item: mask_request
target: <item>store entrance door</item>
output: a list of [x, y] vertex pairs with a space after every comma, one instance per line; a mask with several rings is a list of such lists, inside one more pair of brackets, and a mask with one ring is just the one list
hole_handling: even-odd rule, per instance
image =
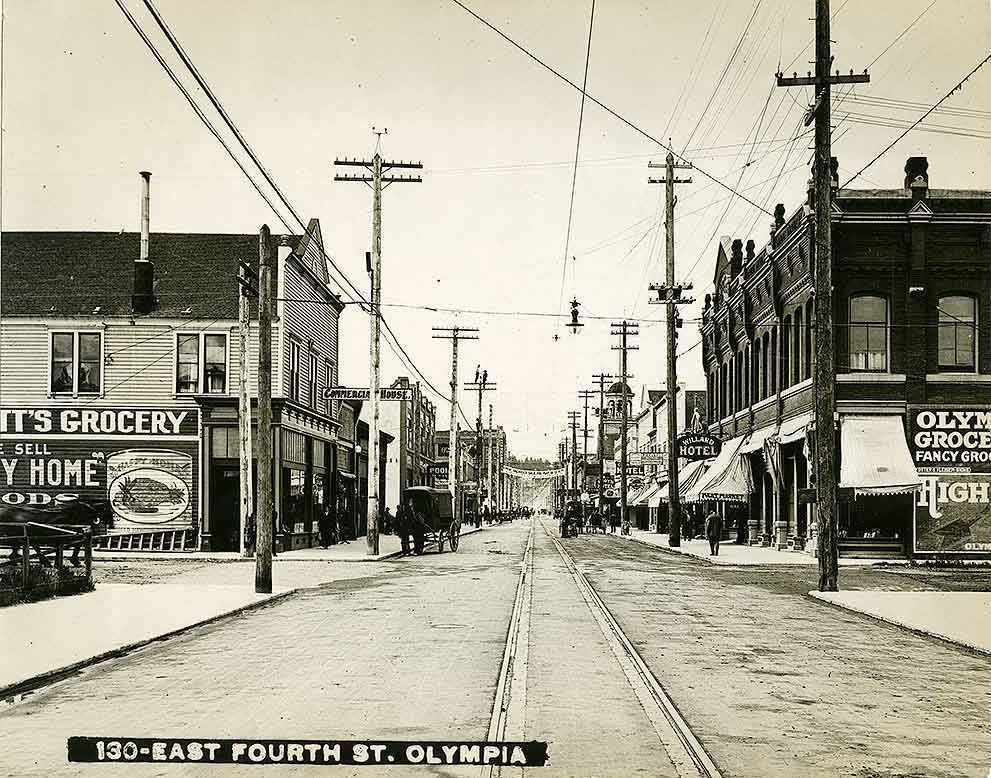
[[240, 474], [238, 464], [220, 464], [215, 461], [211, 469], [210, 488], [210, 541], [211, 549], [217, 551], [240, 551], [239, 531], [240, 517]]

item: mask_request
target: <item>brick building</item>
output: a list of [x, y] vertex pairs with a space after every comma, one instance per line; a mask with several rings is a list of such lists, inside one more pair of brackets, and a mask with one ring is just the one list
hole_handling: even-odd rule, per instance
[[[930, 188], [927, 159], [915, 156], [906, 162], [904, 186], [888, 190], [837, 190], [832, 213], [837, 428], [840, 553], [973, 555], [991, 551], [991, 334], [991, 192]], [[685, 499], [719, 501], [742, 541], [798, 549], [815, 547], [814, 512], [799, 501], [799, 492], [811, 483], [806, 441], [812, 433], [812, 378], [815, 337], [811, 270], [814, 222], [808, 203], [786, 219], [784, 205], [777, 206], [770, 241], [757, 251], [753, 240], [723, 238], [718, 251], [713, 294], [707, 295], [701, 328], [711, 431], [725, 438], [721, 455]]]

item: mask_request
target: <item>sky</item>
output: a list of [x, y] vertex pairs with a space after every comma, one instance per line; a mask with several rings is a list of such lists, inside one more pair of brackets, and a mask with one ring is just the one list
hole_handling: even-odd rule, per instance
[[[498, 388], [486, 395], [515, 455], [554, 458], [579, 390], [592, 387], [593, 373], [619, 373], [619, 354], [609, 324], [627, 319], [641, 322], [629, 360], [632, 388], [664, 386], [663, 310], [649, 303], [648, 283], [664, 280], [663, 187], [648, 185], [648, 161], [663, 161], [665, 150], [589, 100], [585, 103], [572, 201], [581, 94], [449, 0], [289, 0], [285, 2], [156, 0], [156, 6], [274, 179], [304, 219], [320, 218], [327, 253], [366, 295], [364, 255], [371, 245], [371, 192], [363, 185], [334, 183], [334, 158], [371, 156], [379, 128], [384, 159], [422, 161], [423, 183], [390, 186], [383, 194], [383, 313], [418, 368], [440, 392], [449, 392], [451, 345], [432, 338], [431, 326], [477, 327], [479, 339], [462, 344], [460, 381], [471, 381], [479, 364]], [[138, 230], [141, 169], [152, 171], [152, 231], [251, 233], [267, 222], [276, 234], [288, 231], [197, 118], [112, 0], [3, 0], [1, 220], [3, 229]], [[695, 284], [679, 340], [679, 381], [704, 388], [698, 321], [722, 235], [765, 244], [775, 203], [793, 212], [805, 198], [811, 136], [801, 123], [811, 90], [775, 88], [774, 73], [810, 70], [814, 4], [779, 0], [599, 0], [594, 10], [586, 92], [656, 140], [667, 140], [696, 165], [690, 184], [679, 185], [675, 227], [677, 280]], [[871, 84], [834, 89], [834, 153], [843, 183], [972, 70], [991, 51], [991, 5], [985, 0], [832, 0], [834, 67], [871, 72]], [[919, 128], [908, 134], [849, 186], [900, 188], [907, 156], [927, 155], [935, 188], [991, 189], [991, 63], [975, 75]], [[464, 0], [465, 5], [579, 86], [584, 74], [592, 4], [576, 0]], [[344, 385], [368, 386], [368, 319], [354, 305], [341, 318], [340, 373]], [[141, 1], [125, 3], [176, 69], [182, 70]], [[414, 373], [383, 345], [383, 382]], [[571, 298], [580, 301], [584, 326], [577, 336], [563, 326]], [[474, 422], [477, 399], [459, 392], [464, 414]]]

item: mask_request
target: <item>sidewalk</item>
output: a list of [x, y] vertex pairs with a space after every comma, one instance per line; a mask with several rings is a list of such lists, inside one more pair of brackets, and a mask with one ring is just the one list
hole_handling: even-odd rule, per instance
[[161, 584], [100, 584], [94, 592], [7, 607], [0, 610], [0, 695], [15, 691], [9, 688], [40, 676], [54, 675], [139, 646], [178, 631], [284, 597], [294, 589], [277, 589], [271, 594], [257, 594], [248, 586]]
[[[818, 563], [815, 557], [804, 552], [783, 551], [761, 546], [745, 546], [724, 542], [720, 544], [718, 556], [710, 556], [708, 543], [705, 539], [688, 541], [682, 540], [681, 547], [673, 548], [668, 545], [668, 535], [635, 529], [631, 529], [629, 539], [668, 551], [694, 557], [716, 565], [727, 566], [796, 565], [814, 565]], [[839, 566], [868, 566], [878, 564], [907, 564], [907, 560], [895, 559], [871, 559], [843, 557], [839, 559]], [[615, 537], [624, 537], [617, 532]]]
[[[374, 556], [367, 554], [366, 540], [362, 538], [324, 548], [312, 548], [281, 552], [272, 560], [277, 564], [280, 560], [296, 562], [376, 562], [401, 555], [401, 544], [398, 536], [381, 534], [379, 538], [380, 542], [380, 553]], [[102, 550], [95, 550], [93, 557], [95, 562], [110, 561], [152, 560], [156, 559], [173, 560], [177, 559], [219, 562], [237, 562], [245, 560], [238, 552], [169, 552]], [[484, 529], [463, 526], [461, 533], [462, 537]]]
[[947, 640], [986, 654], [991, 654], [991, 592], [956, 592], [924, 591], [918, 592], [864, 591], [820, 592], [814, 591], [809, 593], [813, 598], [917, 632]]
[[[279, 599], [295, 591], [328, 581], [363, 576], [368, 570], [359, 566], [329, 567], [305, 563], [321, 563], [379, 561], [400, 556], [400, 540], [394, 535], [381, 535], [379, 556], [367, 556], [364, 538], [324, 549], [308, 549], [280, 554], [273, 561], [274, 593], [257, 595], [253, 590], [254, 563], [233, 552], [156, 553], [152, 552], [95, 552], [97, 587], [93, 592], [0, 608], [0, 698], [18, 693], [16, 686], [56, 676], [136, 648], [163, 637]], [[197, 565], [178, 575], [141, 583], [100, 583], [100, 562], [131, 562], [135, 561], [226, 562], [231, 564]], [[461, 536], [479, 532], [480, 528], [464, 527]]]

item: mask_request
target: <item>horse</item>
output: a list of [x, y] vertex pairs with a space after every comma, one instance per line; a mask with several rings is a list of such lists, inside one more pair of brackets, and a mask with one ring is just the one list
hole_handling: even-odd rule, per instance
[[[52, 534], [48, 527], [52, 527], [78, 530], [81, 527], [88, 528], [95, 533], [103, 524], [103, 517], [93, 506], [77, 498], [59, 498], [50, 506], [38, 507], [0, 503], [0, 524], [21, 524], [26, 526], [26, 535], [42, 566], [47, 567], [51, 565], [42, 546], [42, 539], [48, 538]], [[81, 537], [74, 545], [70, 563], [75, 567], [80, 567], [79, 556], [84, 541]], [[20, 544], [13, 545], [9, 560], [15, 563], [19, 558]]]

